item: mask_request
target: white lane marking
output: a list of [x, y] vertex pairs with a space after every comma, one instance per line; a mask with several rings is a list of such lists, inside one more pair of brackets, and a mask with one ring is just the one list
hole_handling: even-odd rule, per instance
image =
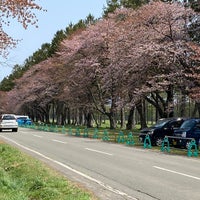
[[153, 166], [154, 168], [165, 171], [173, 173], [184, 176], [198, 180], [200, 180], [200, 178], [195, 176], [190, 175], [176, 171], [171, 170], [164, 168], [156, 166]]
[[42, 136], [38, 135], [32, 135], [39, 138], [42, 138]]
[[126, 198], [128, 198], [134, 200], [139, 200], [135, 198], [131, 196], [130, 196], [127, 194], [108, 185], [96, 179], [89, 176], [88, 175], [81, 172], [71, 167], [64, 164], [49, 157], [45, 156], [45, 155], [38, 152], [34, 150], [22, 145], [11, 139], [1, 135], [1, 137], [15, 144], [24, 149], [34, 153], [40, 156], [65, 168], [83, 177], [98, 184], [108, 190], [114, 193], [125, 197]]
[[65, 142], [58, 140], [52, 139], [52, 141], [64, 144], [67, 144], [67, 142]]
[[106, 152], [105, 152], [93, 149], [87, 148], [85, 148], [86, 150], [95, 152], [107, 155], [111, 156], [114, 155]]

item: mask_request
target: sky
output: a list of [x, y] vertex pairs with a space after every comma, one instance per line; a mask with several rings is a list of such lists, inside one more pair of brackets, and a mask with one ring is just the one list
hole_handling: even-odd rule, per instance
[[15, 39], [21, 39], [16, 48], [9, 50], [9, 55], [6, 59], [0, 58], [0, 81], [5, 77], [12, 73], [13, 67], [15, 64], [23, 65], [25, 60], [41, 47], [42, 44], [47, 43], [51, 43], [52, 40], [57, 31], [64, 30], [71, 23], [76, 24], [79, 20], [84, 19], [90, 14], [97, 18], [101, 17], [103, 12], [103, 7], [107, 5], [106, 0], [55, 0], [39, 0], [35, 1], [48, 12], [38, 11], [35, 12], [38, 20], [38, 24], [39, 28], [35, 28], [34, 26], [29, 26], [27, 30], [24, 29], [21, 24], [11, 20], [11, 25], [8, 27], [6, 27], [6, 33]]

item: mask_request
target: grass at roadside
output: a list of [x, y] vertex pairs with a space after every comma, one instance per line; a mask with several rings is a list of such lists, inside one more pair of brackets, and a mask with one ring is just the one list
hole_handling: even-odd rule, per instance
[[34, 159], [27, 155], [21, 152], [7, 144], [0, 142], [0, 199], [3, 200], [66, 200], [93, 200], [97, 199], [92, 194], [80, 187], [67, 180], [57, 172], [49, 168], [38, 160]]

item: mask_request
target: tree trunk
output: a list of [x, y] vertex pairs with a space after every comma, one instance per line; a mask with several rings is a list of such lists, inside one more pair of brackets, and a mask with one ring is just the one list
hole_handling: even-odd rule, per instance
[[87, 128], [92, 128], [93, 127], [92, 124], [92, 118], [93, 120], [92, 116], [92, 112], [90, 111], [85, 114], [86, 124]]
[[124, 108], [121, 108], [120, 117], [121, 118], [120, 123], [120, 127], [123, 128], [125, 127], [125, 112]]
[[180, 116], [186, 116], [186, 93], [185, 95], [182, 91], [181, 102], [180, 106], [181, 104], [180, 109]]
[[71, 111], [69, 107], [68, 107], [66, 111], [67, 112], [66, 116], [67, 114], [67, 124], [70, 125], [71, 123]]
[[132, 130], [134, 126], [134, 120], [135, 106], [134, 106], [130, 109], [128, 117], [128, 121], [126, 125], [126, 130]]
[[111, 112], [108, 116], [110, 121], [110, 129], [116, 129], [116, 121], [114, 113]]
[[145, 106], [144, 102], [146, 101], [142, 100], [136, 105], [136, 107], [140, 117], [141, 129], [143, 129], [147, 127], [146, 118], [145, 110]]
[[174, 97], [173, 91], [173, 87], [171, 84], [168, 88], [167, 92], [167, 96], [166, 105], [164, 108], [164, 117], [173, 117], [174, 115], [174, 105], [173, 101]]

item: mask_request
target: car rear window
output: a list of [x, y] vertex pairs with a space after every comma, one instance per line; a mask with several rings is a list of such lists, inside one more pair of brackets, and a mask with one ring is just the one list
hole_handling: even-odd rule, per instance
[[6, 115], [5, 117], [4, 115], [2, 119], [5, 120], [15, 120], [15, 117], [11, 115]]

